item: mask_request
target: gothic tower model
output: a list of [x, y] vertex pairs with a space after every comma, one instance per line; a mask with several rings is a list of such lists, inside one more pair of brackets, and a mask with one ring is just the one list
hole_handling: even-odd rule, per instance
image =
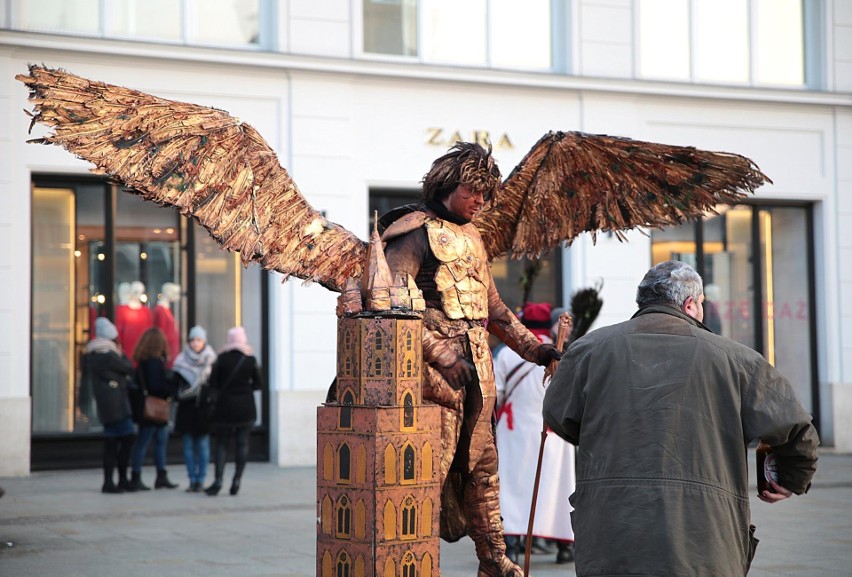
[[318, 408], [317, 441], [317, 577], [439, 577], [439, 509], [440, 407], [423, 403], [421, 394], [422, 370], [422, 295], [408, 278], [391, 279], [376, 230], [370, 244], [369, 265], [360, 285], [351, 281], [341, 295], [338, 307], [338, 342], [336, 399]]

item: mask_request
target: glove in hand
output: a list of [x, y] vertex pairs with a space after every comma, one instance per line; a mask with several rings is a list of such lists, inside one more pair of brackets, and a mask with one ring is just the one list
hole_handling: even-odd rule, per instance
[[550, 344], [541, 344], [536, 351], [536, 364], [543, 366], [547, 366], [551, 361], [555, 360], [557, 361], [561, 359], [563, 353], [556, 349], [554, 345]]
[[453, 389], [458, 390], [462, 388], [472, 381], [475, 368], [470, 362], [459, 356], [454, 363], [448, 367], [437, 365], [434, 367], [444, 378]]

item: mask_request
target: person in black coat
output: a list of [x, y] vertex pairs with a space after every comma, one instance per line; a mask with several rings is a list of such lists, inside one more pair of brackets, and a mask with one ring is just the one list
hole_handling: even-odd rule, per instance
[[[129, 382], [134, 369], [131, 361], [121, 351], [117, 343], [118, 331], [111, 321], [105, 317], [98, 317], [95, 322], [93, 338], [87, 343], [83, 360], [83, 378], [88, 381], [95, 398], [98, 418], [103, 426], [104, 441], [103, 454], [103, 464], [104, 480], [101, 492], [112, 494], [135, 490], [127, 479], [127, 470], [130, 454], [135, 438], [135, 429], [131, 417], [131, 409], [129, 397]], [[117, 467], [118, 473], [118, 484], [112, 478]]]
[[[153, 327], [145, 331], [137, 343], [133, 357], [137, 364], [136, 378], [138, 386], [146, 395], [170, 400], [174, 395], [174, 382], [166, 367], [166, 362], [169, 354], [168, 343], [164, 334], [160, 329]], [[141, 480], [141, 470], [147, 448], [153, 438], [154, 444], [153, 455], [157, 473], [155, 484], [156, 489], [165, 488], [172, 489], [179, 486], [168, 479], [166, 467], [166, 451], [169, 433], [168, 422], [154, 422], [147, 419], [142, 415], [137, 415], [139, 426], [139, 433], [132, 455], [132, 483], [137, 490], [150, 490]]]
[[241, 478], [247, 461], [249, 435], [257, 416], [254, 391], [260, 389], [263, 382], [258, 363], [247, 341], [245, 330], [241, 327], [233, 327], [228, 331], [227, 344], [219, 351], [217, 359], [213, 366], [210, 379], [210, 387], [216, 392], [217, 398], [213, 413], [212, 424], [215, 436], [215, 481], [204, 491], [208, 496], [215, 496], [221, 490], [227, 450], [232, 437], [236, 440], [235, 455], [236, 468], [230, 489], [230, 495], [235, 495], [239, 492]]

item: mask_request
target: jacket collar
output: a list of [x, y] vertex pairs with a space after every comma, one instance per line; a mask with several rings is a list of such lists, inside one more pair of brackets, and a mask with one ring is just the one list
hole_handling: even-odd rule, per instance
[[634, 314], [632, 318], [637, 318], [644, 315], [657, 313], [662, 314], [667, 314], [681, 319], [707, 331], [712, 333], [713, 331], [710, 329], [700, 321], [688, 315], [679, 308], [674, 305], [666, 304], [652, 304], [641, 308]]

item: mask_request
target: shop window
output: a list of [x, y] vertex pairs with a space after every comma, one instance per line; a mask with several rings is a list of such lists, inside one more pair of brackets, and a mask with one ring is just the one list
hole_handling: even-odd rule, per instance
[[12, 29], [65, 34], [75, 34], [108, 38], [127, 38], [136, 40], [222, 46], [248, 47], [272, 44], [272, 28], [265, 29], [260, 23], [271, 20], [276, 4], [270, 0], [156, 0], [113, 2], [98, 0], [11, 0]]
[[450, 0], [401, 0], [394, 2], [383, 0], [363, 0], [363, 47], [364, 53], [411, 57], [423, 62], [486, 66], [498, 68], [549, 69], [552, 65], [551, 0], [528, 0], [524, 2], [509, 0], [469, 0], [465, 2]]
[[814, 305], [810, 287], [814, 274], [810, 206], [774, 206], [762, 205], [739, 205], [698, 222], [651, 232], [653, 265], [668, 260], [681, 260], [693, 266], [703, 278], [705, 291], [704, 322], [711, 330], [757, 350], [789, 379], [802, 404], [817, 417], [819, 408], [814, 346], [815, 334]]
[[802, 86], [806, 84], [806, 4], [800, 0], [639, 0], [637, 4], [638, 14], [638, 30], [639, 76], [649, 78], [698, 82], [785, 86]]
[[[172, 358], [180, 351], [191, 324], [201, 324], [207, 331], [209, 344], [215, 349], [224, 345], [228, 328], [243, 324], [259, 359], [262, 348], [261, 322], [264, 305], [261, 288], [262, 275], [258, 267], [243, 273], [235, 254], [224, 252], [205, 230], [189, 223], [175, 209], [159, 207], [98, 178], [35, 175], [32, 182], [32, 312], [31, 351], [32, 430], [34, 435], [97, 432], [102, 431], [89, 381], [82, 373], [82, 356], [89, 341], [94, 337], [94, 322], [99, 315], [112, 319], [119, 331], [119, 346], [131, 357], [137, 340], [146, 329], [156, 325], [166, 332]], [[54, 466], [63, 459], [47, 438], [33, 448], [32, 467]], [[263, 417], [262, 391], [256, 393], [258, 424]], [[80, 461], [75, 452], [75, 465], [95, 465], [100, 461]], [[251, 295], [243, 306], [243, 293]], [[63, 445], [62, 454], [73, 454]]]

